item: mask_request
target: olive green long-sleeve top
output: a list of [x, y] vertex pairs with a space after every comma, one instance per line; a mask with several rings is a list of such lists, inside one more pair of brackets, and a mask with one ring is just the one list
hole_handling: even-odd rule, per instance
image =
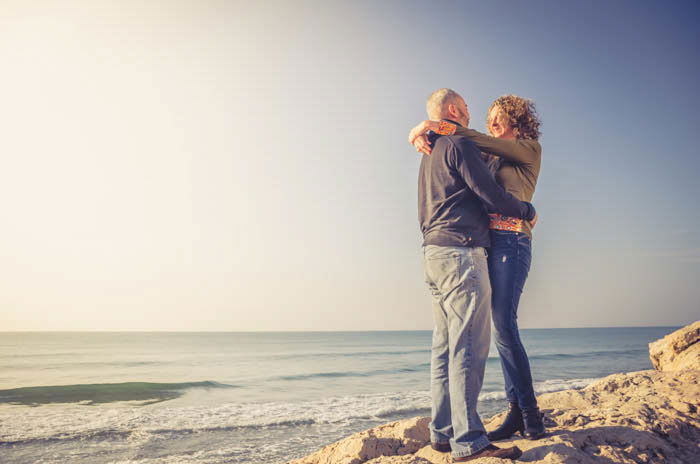
[[[471, 129], [458, 126], [454, 135], [465, 136], [477, 145], [481, 151], [500, 157], [504, 160], [495, 174], [496, 181], [507, 191], [522, 201], [531, 202], [534, 194], [541, 164], [541, 146], [538, 141], [529, 139], [504, 139], [492, 137]], [[525, 225], [525, 232], [532, 238], [532, 231], [530, 225], [526, 220]]]

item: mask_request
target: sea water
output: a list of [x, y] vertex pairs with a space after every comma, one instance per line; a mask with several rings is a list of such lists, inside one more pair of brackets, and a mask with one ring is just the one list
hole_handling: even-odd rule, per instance
[[[0, 332], [0, 463], [131, 463], [138, 464], [173, 463], [280, 463], [304, 455], [355, 432], [398, 419], [429, 414], [430, 331], [392, 331], [382, 332], [210, 333]], [[521, 332], [530, 360], [537, 393], [584, 387], [594, 380], [612, 373], [651, 369], [647, 344], [675, 330], [675, 327], [636, 328], [526, 329]], [[499, 358], [492, 345], [479, 404], [481, 417], [489, 417], [506, 406]]]

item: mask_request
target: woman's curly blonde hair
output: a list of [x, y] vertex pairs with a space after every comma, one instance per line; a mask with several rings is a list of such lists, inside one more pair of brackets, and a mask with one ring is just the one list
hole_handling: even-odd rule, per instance
[[539, 128], [541, 124], [537, 113], [533, 101], [525, 98], [514, 95], [504, 95], [496, 99], [489, 108], [487, 115], [487, 127], [490, 127], [490, 115], [493, 108], [497, 107], [501, 109], [507, 121], [514, 130], [517, 138], [538, 140], [541, 134]]

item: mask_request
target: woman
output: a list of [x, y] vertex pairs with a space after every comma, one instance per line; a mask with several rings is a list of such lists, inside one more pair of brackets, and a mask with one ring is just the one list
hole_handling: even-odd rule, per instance
[[[534, 392], [529, 362], [520, 338], [517, 322], [517, 310], [520, 297], [530, 268], [532, 225], [520, 219], [505, 217], [493, 212], [489, 214], [491, 246], [488, 257], [489, 272], [492, 289], [492, 315], [496, 345], [499, 352], [509, 407], [507, 417], [501, 426], [487, 435], [490, 440], [499, 440], [508, 438], [518, 431], [526, 438], [534, 440], [544, 436], [545, 430]], [[490, 136], [450, 123], [434, 121], [424, 121], [412, 130], [408, 140], [420, 151], [429, 155], [430, 147], [424, 134], [428, 131], [465, 136], [471, 140], [485, 153], [484, 157], [499, 184], [506, 190], [522, 201], [531, 202], [540, 170], [541, 154], [539, 120], [532, 101], [513, 95], [505, 95], [495, 100], [488, 111], [487, 126]]]

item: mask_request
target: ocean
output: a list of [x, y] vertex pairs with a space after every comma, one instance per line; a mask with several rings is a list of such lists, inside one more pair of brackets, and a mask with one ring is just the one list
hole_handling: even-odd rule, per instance
[[[430, 331], [394, 331], [386, 332], [171, 333], [63, 332], [0, 332], [0, 460], [3, 464], [46, 463], [101, 464], [207, 463], [274, 464], [300, 457], [355, 432], [398, 419], [430, 414], [429, 391]], [[585, 387], [594, 380], [613, 373], [650, 369], [647, 344], [669, 333], [677, 327], [632, 328], [526, 329], [520, 331], [530, 358], [537, 393]], [[492, 345], [479, 405], [482, 417], [489, 417], [505, 408], [502, 376], [497, 353]]]

